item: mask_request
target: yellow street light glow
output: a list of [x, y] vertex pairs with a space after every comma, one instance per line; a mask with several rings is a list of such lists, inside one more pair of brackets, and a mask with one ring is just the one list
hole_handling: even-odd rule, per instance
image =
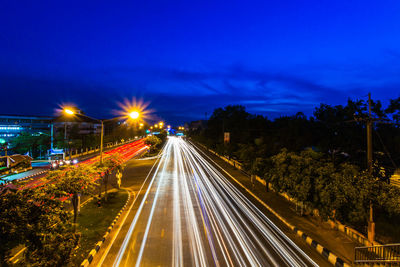
[[150, 129], [153, 129], [153, 126], [151, 126]]
[[140, 123], [139, 126], [142, 127], [145, 125], [142, 123]]
[[138, 119], [140, 115], [139, 112], [135, 111], [131, 111], [133, 112], [129, 113], [129, 117], [133, 119]]
[[74, 111], [70, 109], [66, 108], [65, 110], [64, 108], [64, 112], [70, 115], [73, 115], [74, 113]]
[[154, 125], [155, 128], [159, 128], [158, 127], [157, 123], [156, 125]]

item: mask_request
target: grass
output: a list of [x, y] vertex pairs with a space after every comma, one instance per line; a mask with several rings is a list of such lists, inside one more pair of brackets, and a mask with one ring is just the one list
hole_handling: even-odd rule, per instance
[[107, 229], [110, 225], [127, 200], [128, 194], [125, 190], [118, 190], [120, 191], [109, 192], [108, 196], [108, 200], [105, 204], [104, 200], [99, 208], [96, 201], [92, 200], [82, 208], [77, 220], [78, 222], [77, 231], [81, 232], [80, 247], [76, 256], [73, 260], [74, 265], [79, 266], [82, 261], [86, 258], [97, 242], [101, 240], [102, 236], [106, 233]]

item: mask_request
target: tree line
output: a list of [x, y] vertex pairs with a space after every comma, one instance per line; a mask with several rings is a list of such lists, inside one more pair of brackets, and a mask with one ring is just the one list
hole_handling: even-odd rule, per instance
[[[371, 101], [372, 116], [385, 122], [373, 126], [374, 171], [371, 176], [367, 171], [366, 125], [359, 118], [367, 117], [368, 107], [366, 101], [349, 99], [345, 105], [334, 106], [323, 104], [315, 108], [312, 116], [308, 117], [300, 112], [292, 116], [284, 116], [271, 120], [264, 116], [250, 114], [240, 105], [215, 109], [204, 127], [190, 131], [191, 138], [228, 157], [240, 161], [246, 171], [253, 175], [258, 175], [270, 183], [275, 190], [285, 193], [312, 208], [317, 208], [323, 218], [337, 219], [363, 230], [367, 221], [369, 201], [372, 201], [378, 212], [384, 213], [388, 216], [400, 216], [400, 191], [389, 184], [389, 178], [400, 164], [400, 97], [391, 101], [385, 109], [380, 101]], [[230, 132], [230, 142], [224, 143], [224, 132]]]

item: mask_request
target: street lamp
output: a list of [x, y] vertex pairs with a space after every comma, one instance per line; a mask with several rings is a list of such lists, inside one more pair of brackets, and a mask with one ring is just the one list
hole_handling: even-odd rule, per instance
[[[79, 116], [81, 116], [97, 121], [101, 123], [101, 129], [100, 148], [100, 166], [103, 162], [103, 149], [104, 129], [104, 122], [110, 121], [113, 120], [120, 118], [120, 117], [113, 118], [109, 119], [102, 119], [102, 120], [91, 117], [83, 114], [79, 114]], [[135, 120], [139, 118], [140, 117], [140, 113], [137, 111], [133, 111], [128, 114], [128, 115], [130, 118]], [[74, 115], [75, 113], [73, 110], [66, 108], [63, 111], [69, 115]]]
[[129, 117], [132, 119], [138, 119], [140, 115], [138, 111], [131, 111], [133, 112], [129, 113]]
[[69, 115], [73, 115], [76, 113], [74, 111], [68, 108], [65, 108], [64, 111], [66, 113]]
[[[68, 108], [65, 108], [64, 111], [68, 116], [71, 116], [75, 114], [75, 113], [72, 109]], [[64, 144], [67, 140], [67, 122], [64, 122]], [[68, 142], [68, 146], [70, 161], [71, 159], [72, 154], [71, 156], [71, 154], [72, 150], [71, 152], [70, 142]]]

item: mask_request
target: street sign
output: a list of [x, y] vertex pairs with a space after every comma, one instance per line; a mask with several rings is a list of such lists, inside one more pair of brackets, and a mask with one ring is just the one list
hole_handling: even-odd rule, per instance
[[224, 132], [224, 143], [229, 143], [230, 141], [230, 132]]

